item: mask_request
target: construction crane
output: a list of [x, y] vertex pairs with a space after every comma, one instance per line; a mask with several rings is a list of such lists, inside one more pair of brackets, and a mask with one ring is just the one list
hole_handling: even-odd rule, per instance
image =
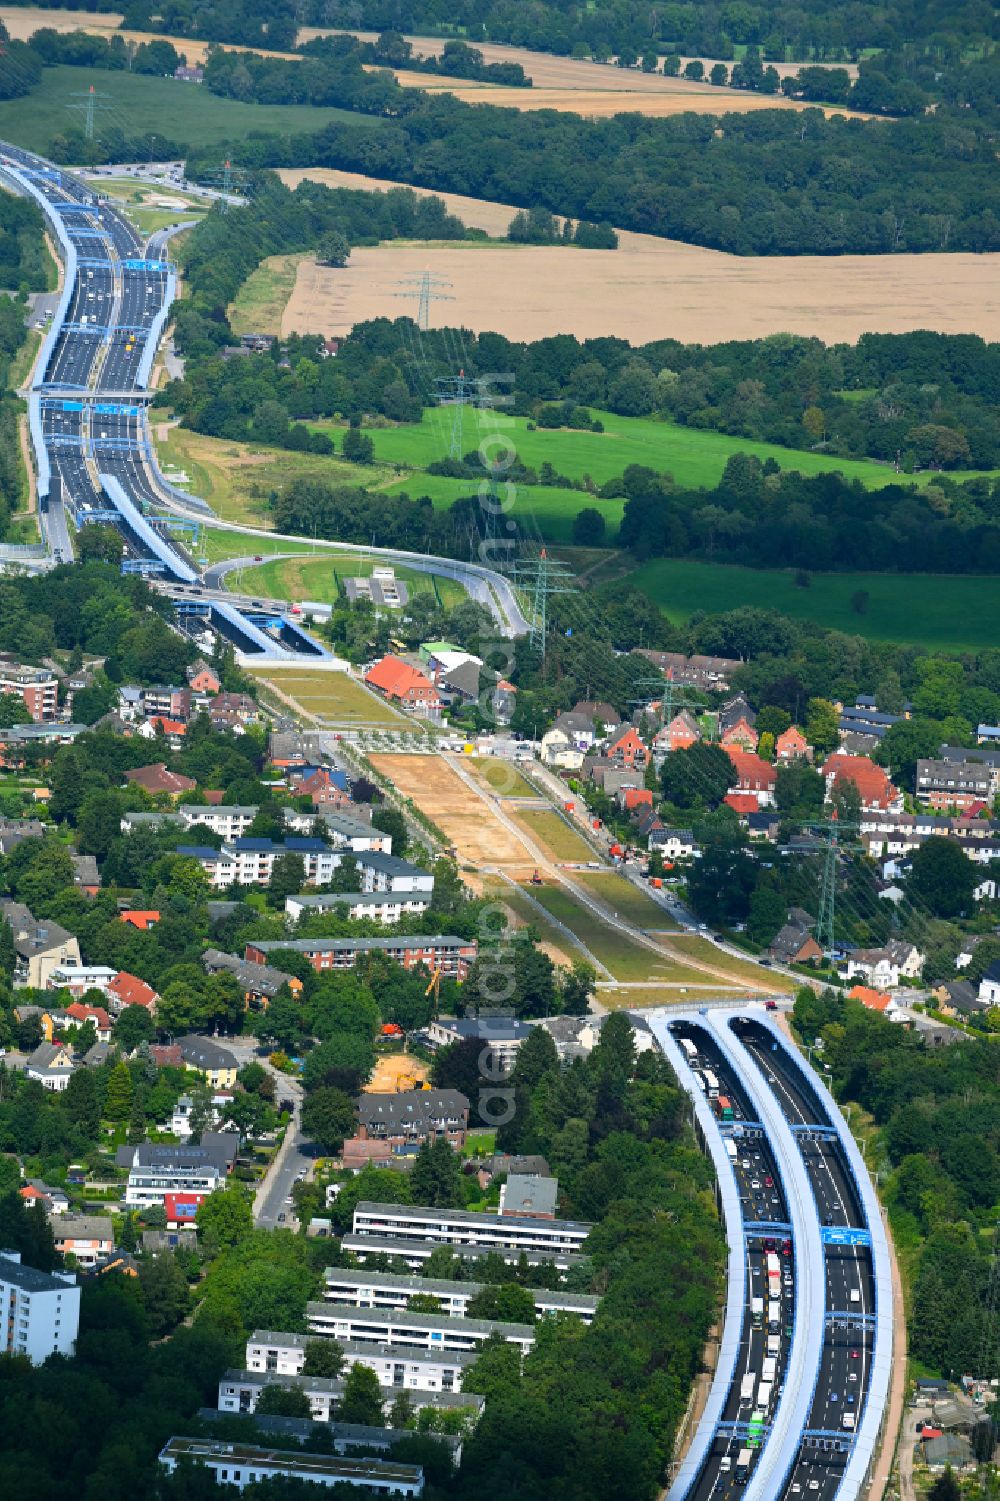
[[425, 997], [429, 995], [433, 992], [434, 997], [433, 1016], [436, 1020], [439, 1016], [440, 1002], [440, 990], [443, 971], [439, 966], [433, 970], [431, 979], [426, 988], [424, 993]]

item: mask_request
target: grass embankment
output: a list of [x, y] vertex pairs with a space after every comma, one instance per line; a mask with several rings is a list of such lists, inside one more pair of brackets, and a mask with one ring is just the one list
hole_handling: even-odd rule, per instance
[[294, 287], [299, 263], [309, 255], [303, 252], [270, 257], [257, 268], [242, 286], [226, 313], [235, 334], [258, 332], [280, 334], [283, 312]]
[[310, 106], [246, 104], [212, 94], [209, 90], [175, 80], [77, 67], [60, 66], [44, 70], [41, 81], [28, 97], [0, 102], [0, 137], [32, 151], [46, 152], [54, 136], [74, 121], [65, 110], [70, 95], [87, 92], [91, 85], [103, 96], [94, 134], [99, 141], [103, 127], [118, 127], [129, 137], [151, 132], [161, 139], [201, 149], [227, 141], [236, 141], [254, 132], [313, 132], [333, 123], [371, 130], [384, 123], [381, 119], [343, 110]]
[[572, 876], [574, 880], [628, 922], [644, 930], [657, 931], [675, 931], [679, 926], [668, 912], [627, 878], [612, 872], [577, 872]]
[[[923, 647], [976, 650], [996, 643], [996, 610], [1000, 579], [994, 576], [851, 573], [813, 574], [808, 588], [796, 587], [792, 571], [752, 569], [687, 560], [662, 559], [646, 564], [629, 576], [629, 582], [651, 597], [671, 619], [680, 622], [696, 611], [715, 612], [750, 604], [875, 640], [908, 641]], [[851, 598], [859, 590], [869, 595], [864, 615], [851, 608]]]
[[509, 761], [487, 757], [473, 757], [462, 763], [472, 767], [480, 777], [501, 798], [531, 798], [540, 796], [536, 789], [519, 773]]
[[[254, 593], [263, 593], [271, 597], [332, 603], [339, 598], [341, 585], [346, 578], [370, 576], [374, 568], [382, 565], [382, 560], [327, 552], [298, 559], [277, 559], [242, 572], [240, 586]], [[457, 581], [394, 564], [396, 579], [406, 584], [410, 596], [429, 593], [441, 607], [448, 609], [466, 601], [469, 595]]]
[[321, 719], [333, 728], [356, 728], [369, 726], [395, 729], [422, 728], [378, 698], [345, 673], [328, 671], [302, 671], [291, 669], [287, 671], [259, 670], [249, 667], [248, 671], [282, 695], [295, 701], [308, 715]]
[[15, 391], [27, 383], [44, 336], [40, 330], [29, 329], [24, 341], [13, 356], [9, 369], [8, 382], [10, 389]]
[[558, 862], [587, 862], [597, 858], [595, 852], [575, 830], [569, 826], [556, 811], [548, 809], [528, 809], [520, 810], [512, 815], [513, 819], [550, 858]]
[[750, 959], [740, 959], [718, 948], [706, 938], [684, 930], [671, 935], [663, 944], [673, 955], [683, 958], [687, 956], [731, 977], [734, 984], [746, 982], [765, 987], [776, 992], [792, 992], [797, 988], [797, 982], [767, 967], [760, 966]]
[[[530, 895], [554, 917], [573, 933], [608, 970], [615, 979], [625, 983], [657, 981], [680, 985], [713, 985], [713, 978], [671, 958], [660, 959], [656, 954], [631, 940], [610, 923], [604, 924], [564, 886], [552, 883], [530, 888]], [[644, 994], [636, 991], [634, 1004], [645, 1004]]]

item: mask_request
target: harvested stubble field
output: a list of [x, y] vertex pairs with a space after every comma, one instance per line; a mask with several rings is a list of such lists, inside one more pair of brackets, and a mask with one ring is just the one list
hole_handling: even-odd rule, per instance
[[385, 703], [343, 672], [257, 669], [251, 667], [246, 669], [280, 695], [295, 702], [309, 716], [331, 723], [333, 727], [356, 728], [363, 726], [389, 727], [395, 730], [411, 729], [415, 732], [421, 728]]
[[[401, 242], [354, 249], [347, 268], [332, 269], [303, 258], [281, 322], [281, 333], [345, 334], [355, 323], [379, 317], [396, 318], [407, 308], [397, 298], [400, 280], [431, 270], [448, 281], [453, 301], [431, 306], [431, 323], [495, 332], [523, 341], [569, 333], [581, 339], [613, 335], [637, 345], [660, 338], [707, 344], [788, 332], [832, 342], [854, 341], [864, 332], [900, 333], [929, 328], [944, 333], [977, 333], [991, 341], [1000, 337], [1000, 254], [984, 254], [745, 258], [648, 235], [621, 233], [617, 251], [586, 251], [564, 246], [488, 245], [469, 241], [428, 246]], [[466, 222], [504, 235], [515, 208], [477, 215]], [[311, 172], [282, 175], [330, 178], [346, 175]]]

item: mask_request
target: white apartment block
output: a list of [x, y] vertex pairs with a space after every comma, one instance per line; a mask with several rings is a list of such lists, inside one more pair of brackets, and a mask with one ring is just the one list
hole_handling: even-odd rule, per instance
[[255, 805], [232, 805], [202, 806], [183, 804], [177, 808], [177, 815], [187, 829], [196, 824], [204, 826], [227, 841], [241, 838], [246, 835], [258, 811]]
[[424, 893], [430, 896], [433, 891], [434, 879], [433, 874], [395, 855], [373, 852], [356, 855], [356, 859], [361, 881], [361, 889], [365, 892], [408, 893]]
[[321, 1455], [206, 1439], [174, 1436], [169, 1440], [160, 1453], [158, 1462], [171, 1474], [181, 1462], [193, 1462], [213, 1472], [216, 1483], [243, 1489], [252, 1483], [276, 1477], [286, 1477], [313, 1483], [328, 1488], [347, 1484], [364, 1488], [366, 1494], [394, 1498], [422, 1496], [424, 1485], [423, 1468], [387, 1459]]
[[286, 897], [285, 913], [297, 923], [304, 914], [336, 912], [353, 919], [364, 918], [390, 925], [397, 924], [404, 915], [421, 914], [430, 906], [430, 896], [424, 893], [376, 892], [359, 892], [355, 893], [331, 893], [299, 894]]
[[[450, 1318], [466, 1319], [469, 1302], [483, 1291], [486, 1284], [470, 1281], [460, 1281], [378, 1272], [368, 1269], [330, 1267], [326, 1269], [324, 1297], [329, 1301], [362, 1309], [406, 1310], [412, 1297], [427, 1293], [437, 1299], [442, 1314]], [[586, 1294], [540, 1289], [530, 1289], [537, 1314], [541, 1316], [561, 1312], [570, 1312], [590, 1324], [599, 1303], [599, 1298]]]
[[[418, 1272], [436, 1249], [435, 1241], [397, 1236], [383, 1236], [347, 1233], [341, 1239], [342, 1250], [349, 1251], [363, 1266], [370, 1256], [389, 1256], [405, 1262], [412, 1271]], [[545, 1252], [525, 1251], [507, 1247], [488, 1248], [463, 1245], [455, 1248], [454, 1254], [463, 1260], [473, 1262], [484, 1260], [491, 1255], [499, 1255], [507, 1265], [517, 1265], [523, 1258], [529, 1266], [553, 1265], [561, 1272], [584, 1259], [579, 1255], [559, 1250], [549, 1250]]]
[[[217, 1407], [219, 1411], [238, 1414], [254, 1412], [262, 1392], [270, 1385], [301, 1388], [308, 1398], [313, 1420], [319, 1422], [332, 1422], [336, 1420], [337, 1409], [345, 1390], [345, 1380], [306, 1376], [301, 1373], [295, 1376], [230, 1369], [225, 1372], [219, 1383]], [[478, 1395], [436, 1391], [415, 1393], [410, 1392], [413, 1408], [426, 1406], [441, 1410], [456, 1409], [480, 1415], [485, 1405], [485, 1399]], [[388, 1404], [406, 1388], [387, 1391], [385, 1399]]]
[[305, 1311], [309, 1332], [353, 1343], [376, 1344], [383, 1347], [440, 1352], [474, 1352], [493, 1335], [498, 1335], [525, 1353], [534, 1345], [534, 1328], [529, 1325], [477, 1319], [451, 1318], [444, 1314], [433, 1314], [389, 1308], [375, 1309], [323, 1302], [309, 1302]]
[[[179, 853], [193, 855], [204, 870], [213, 889], [224, 890], [235, 884], [247, 887], [268, 885], [271, 879], [275, 861], [285, 853], [299, 855], [303, 862], [305, 882], [317, 885], [330, 883], [343, 855], [325, 847], [305, 849], [299, 847], [276, 845], [246, 848], [235, 842], [223, 845], [218, 851], [202, 847], [180, 845]], [[268, 841], [251, 841], [255, 844], [268, 845]]]
[[[452, 1392], [461, 1390], [463, 1374], [477, 1357], [475, 1353], [463, 1351], [433, 1351], [399, 1348], [360, 1341], [338, 1340], [348, 1366], [359, 1362], [376, 1372], [381, 1386], [424, 1392]], [[308, 1338], [301, 1335], [263, 1331], [256, 1331], [247, 1342], [246, 1363], [248, 1371], [297, 1376], [302, 1372]]]
[[548, 1253], [563, 1251], [579, 1253], [592, 1228], [588, 1223], [500, 1216], [486, 1213], [361, 1201], [355, 1208], [352, 1227], [354, 1235], [369, 1235], [388, 1238], [418, 1239], [455, 1247], [458, 1255], [465, 1246], [502, 1250]]
[[73, 1355], [79, 1326], [80, 1290], [73, 1273], [67, 1272], [50, 1274], [21, 1264], [20, 1252], [0, 1250], [0, 1353], [26, 1355], [34, 1366], [41, 1364], [52, 1354]]

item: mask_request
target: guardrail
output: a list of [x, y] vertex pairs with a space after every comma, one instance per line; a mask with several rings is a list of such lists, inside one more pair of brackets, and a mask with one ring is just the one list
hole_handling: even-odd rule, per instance
[[854, 1434], [850, 1455], [837, 1493], [838, 1501], [856, 1501], [868, 1479], [877, 1448], [892, 1375], [893, 1325], [892, 1275], [888, 1243], [880, 1204], [862, 1155], [836, 1101], [818, 1074], [807, 1066], [783, 1033], [767, 1016], [758, 1019], [781, 1048], [786, 1059], [808, 1083], [832, 1126], [836, 1128], [840, 1145], [860, 1200], [871, 1242], [872, 1267], [875, 1293], [875, 1321], [870, 1375], [858, 1426]]
[[697, 1479], [711, 1448], [731, 1390], [741, 1345], [747, 1301], [746, 1270], [742, 1208], [737, 1181], [715, 1118], [682, 1051], [671, 1033], [669, 1023], [678, 1020], [701, 1021], [694, 1012], [686, 1016], [672, 1012], [667, 1015], [645, 1017], [657, 1041], [692, 1100], [694, 1113], [715, 1168], [729, 1249], [727, 1302], [717, 1364], [706, 1405], [696, 1433], [667, 1493], [667, 1501], [681, 1501]]
[[795, 1264], [795, 1319], [784, 1384], [769, 1438], [746, 1486], [745, 1501], [772, 1501], [780, 1495], [798, 1455], [802, 1431], [807, 1427], [815, 1382], [822, 1355], [825, 1325], [825, 1268], [819, 1221], [812, 1188], [799, 1148], [776, 1100], [756, 1062], [731, 1033], [728, 1022], [733, 1013], [715, 1010], [695, 1019], [707, 1029], [750, 1096], [780, 1166], [793, 1237]]

